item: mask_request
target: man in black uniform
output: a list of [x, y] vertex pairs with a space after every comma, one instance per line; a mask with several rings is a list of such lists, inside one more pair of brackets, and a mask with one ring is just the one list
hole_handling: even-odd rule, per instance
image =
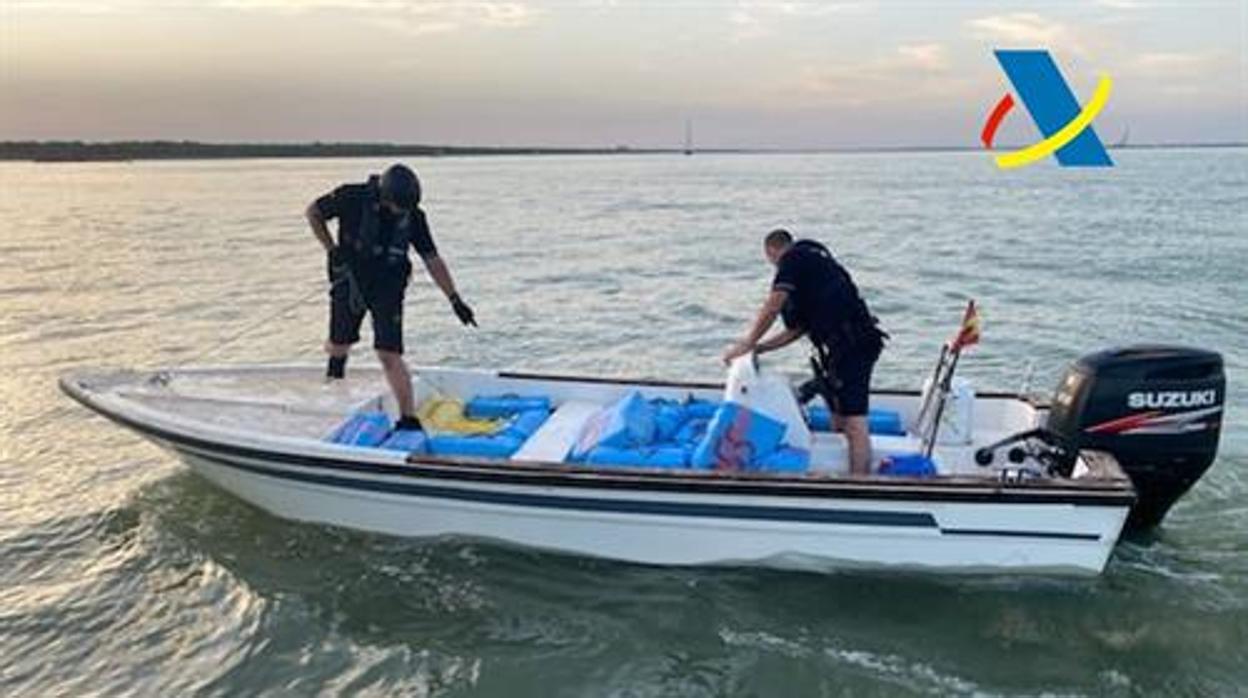
[[[421, 257], [430, 275], [449, 300], [453, 310], [463, 325], [476, 325], [472, 309], [459, 297], [449, 270], [439, 256], [420, 204], [420, 182], [412, 170], [398, 163], [364, 183], [343, 185], [312, 202], [305, 213], [313, 232], [328, 254], [328, 273], [332, 286], [330, 293], [330, 330], [326, 350], [329, 355], [327, 373], [330, 379], [342, 378], [351, 345], [359, 341], [359, 328], [366, 313], [371, 316], [375, 349], [400, 409], [399, 429], [419, 429], [409, 372], [403, 358], [402, 314], [404, 296], [411, 270], [407, 249], [410, 244]], [[327, 228], [326, 221], [339, 219], [337, 244]]]
[[[867, 421], [871, 372], [887, 337], [869, 311], [850, 275], [821, 243], [809, 240], [795, 240], [787, 230], [779, 229], [767, 234], [764, 243], [765, 256], [777, 269], [770, 294], [744, 338], [728, 348], [723, 357], [726, 363], [749, 352], [764, 353], [786, 346], [804, 335], [809, 338], [814, 349], [815, 384], [834, 416], [836, 429], [845, 433], [849, 448], [850, 474], [861, 475], [869, 474], [870, 442]], [[778, 316], [783, 316], [785, 329], [761, 340]]]

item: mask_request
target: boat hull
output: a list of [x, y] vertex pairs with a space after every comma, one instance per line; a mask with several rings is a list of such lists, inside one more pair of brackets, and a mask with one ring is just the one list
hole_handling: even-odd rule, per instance
[[784, 497], [620, 490], [615, 488], [529, 486], [354, 472], [267, 462], [235, 455], [178, 449], [193, 470], [225, 490], [279, 517], [405, 537], [469, 536], [567, 553], [649, 564], [750, 566], [827, 571], [842, 569], [888, 568], [975, 573], [1097, 574], [1104, 568], [1127, 513], [1127, 506], [1085, 506], [1056, 503], [1014, 503], [823, 497]]
[[[1093, 575], [1104, 569], [1136, 495], [1110, 456], [1085, 457], [1094, 472], [1082, 478], [1018, 479], [953, 474], [934, 478], [819, 476], [624, 468], [591, 468], [567, 463], [476, 460], [344, 446], [300, 435], [290, 425], [314, 431], [337, 421], [371, 391], [312, 387], [300, 369], [273, 369], [226, 372], [206, 369], [188, 374], [201, 382], [162, 373], [62, 379], [62, 389], [82, 404], [182, 457], [196, 472], [227, 491], [279, 517], [398, 536], [419, 537], [464, 536], [572, 554], [645, 564], [755, 566], [824, 571], [847, 569], [904, 569], [936, 572]], [[225, 399], [222, 374], [256, 391], [263, 385], [264, 399]], [[605, 388], [600, 384], [561, 382], [543, 386], [584, 396]], [[483, 380], [479, 374], [441, 374], [443, 388], [453, 380]], [[250, 428], [254, 424], [285, 428], [290, 434], [272, 434]], [[298, 411], [283, 400], [296, 390]], [[675, 385], [658, 387], [674, 393], [692, 388]], [[1010, 401], [1005, 409], [1026, 410]]]

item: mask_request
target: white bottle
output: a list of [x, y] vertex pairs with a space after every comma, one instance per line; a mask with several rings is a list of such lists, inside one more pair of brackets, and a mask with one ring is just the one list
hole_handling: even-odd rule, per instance
[[972, 442], [975, 393], [968, 380], [961, 378], [954, 378], [942, 413], [940, 427], [937, 438], [937, 443], [943, 445], [968, 445]]

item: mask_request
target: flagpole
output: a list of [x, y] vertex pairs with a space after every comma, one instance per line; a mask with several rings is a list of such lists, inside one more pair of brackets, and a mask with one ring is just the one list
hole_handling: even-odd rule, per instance
[[[951, 388], [952, 380], [963, 348], [970, 344], [977, 343], [979, 338], [978, 315], [975, 303], [972, 298], [968, 303], [959, 331], [953, 341], [942, 347], [942, 360], [937, 366], [937, 376], [943, 366], [945, 357], [949, 356], [949, 365], [938, 385], [934, 387], [934, 392], [938, 391], [938, 397], [931, 429], [931, 437], [922, 444], [924, 457], [930, 458], [937, 440], [940, 427], [940, 423]], [[937, 382], [933, 377], [933, 383]]]
[[933, 400], [936, 396], [940, 386], [941, 376], [941, 372], [948, 357], [949, 344], [942, 344], [940, 356], [937, 363], [934, 368], [930, 381], [930, 386], [922, 403], [916, 419], [915, 424], [919, 426], [923, 424], [928, 413], [931, 408]]
[[940, 397], [936, 406], [931, 433], [931, 438], [924, 446], [924, 457], [930, 458], [937, 440], [940, 427], [940, 423], [951, 387], [951, 383], [961, 352], [960, 347], [950, 351], [951, 357], [949, 367], [944, 376], [939, 387]]

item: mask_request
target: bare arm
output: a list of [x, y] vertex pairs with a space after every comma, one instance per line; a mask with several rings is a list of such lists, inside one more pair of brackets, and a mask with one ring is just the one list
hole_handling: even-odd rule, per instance
[[431, 256], [422, 258], [426, 268], [431, 277], [448, 299], [453, 299], [457, 294], [454, 281], [448, 268], [439, 255], [432, 255]]
[[755, 347], [756, 353], [761, 354], [777, 350], [787, 346], [803, 336], [805, 334], [803, 330], [796, 328], [787, 328], [758, 343]]
[[429, 274], [451, 303], [452, 309], [457, 317], [463, 325], [477, 327], [475, 315], [471, 307], [459, 296], [449, 269], [436, 253], [422, 257]]
[[741, 341], [742, 344], [753, 348], [774, 323], [781, 311], [788, 297], [788, 292], [781, 290], [772, 290], [758, 313], [754, 322], [745, 336]]
[[729, 363], [733, 359], [756, 350], [759, 341], [774, 323], [781, 311], [788, 297], [788, 291], [772, 289], [745, 336], [726, 350], [722, 357], [725, 363]]
[[305, 215], [314, 235], [327, 252], [332, 252], [336, 245], [334, 240], [326, 224], [326, 222], [315, 202], [313, 202], [306, 208]]

